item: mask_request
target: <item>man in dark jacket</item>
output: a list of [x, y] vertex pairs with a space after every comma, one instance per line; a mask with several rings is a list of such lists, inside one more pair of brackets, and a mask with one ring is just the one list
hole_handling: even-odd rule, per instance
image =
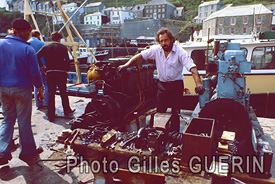
[[49, 121], [53, 122], [55, 117], [55, 99], [56, 85], [58, 87], [62, 101], [63, 110], [65, 116], [71, 115], [74, 111], [70, 108], [68, 96], [66, 92], [66, 85], [68, 74], [70, 67], [68, 52], [67, 47], [60, 43], [62, 36], [59, 32], [52, 32], [52, 43], [46, 45], [39, 50], [37, 54], [38, 59], [41, 66], [41, 62], [40, 57], [44, 57], [46, 65], [46, 73], [48, 85], [49, 94], [48, 113], [47, 113]]

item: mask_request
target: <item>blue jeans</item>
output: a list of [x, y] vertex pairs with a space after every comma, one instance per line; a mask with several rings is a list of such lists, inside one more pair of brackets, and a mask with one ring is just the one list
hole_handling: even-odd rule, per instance
[[36, 145], [34, 140], [33, 133], [31, 127], [32, 100], [32, 88], [26, 88], [12, 87], [0, 86], [0, 99], [4, 118], [1, 124], [0, 131], [0, 158], [4, 157], [10, 159], [11, 159], [11, 151], [9, 145], [12, 140], [16, 118], [17, 118], [21, 146], [21, 150], [20, 155], [26, 156], [35, 153], [36, 149]]
[[47, 81], [46, 75], [42, 70], [41, 72], [42, 79], [44, 90], [44, 98], [43, 102], [39, 102], [37, 98], [38, 89], [35, 86], [34, 88], [34, 92], [36, 107], [41, 107], [42, 105], [47, 106], [48, 106], [49, 95]]

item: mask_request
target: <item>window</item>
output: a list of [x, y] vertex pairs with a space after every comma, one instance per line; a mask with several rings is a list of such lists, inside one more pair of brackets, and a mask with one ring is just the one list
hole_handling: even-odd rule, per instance
[[202, 16], [202, 14], [200, 12], [199, 15], [200, 19]]
[[257, 19], [257, 24], [261, 24], [262, 20], [262, 16], [260, 14]]
[[163, 7], [162, 12], [165, 12], [165, 9]]
[[162, 5], [162, 7], [165, 7], [165, 5]]
[[235, 28], [233, 28], [235, 27], [231, 28], [231, 34], [234, 34]]
[[161, 12], [161, 9], [158, 9], [158, 12]]
[[245, 26], [248, 22], [248, 17], [243, 17], [243, 24], [245, 24]]
[[243, 34], [246, 34], [247, 32], [247, 28], [245, 26], [243, 29]]
[[206, 62], [205, 64], [206, 58], [206, 50], [193, 50], [191, 53], [191, 57], [196, 65], [198, 70], [205, 70], [206, 68], [205, 66]]
[[221, 35], [223, 34], [223, 29], [221, 28], [218, 29], [218, 34]]
[[199, 10], [202, 11], [202, 7], [200, 7]]
[[165, 18], [165, 14], [162, 14], [162, 18]]
[[214, 8], [214, 5], [211, 5], [211, 10], [215, 9]]
[[219, 24], [220, 26], [223, 25], [223, 19], [221, 17], [219, 20]]
[[154, 9], [154, 13], [158, 12], [156, 11], [158, 10]]
[[206, 6], [205, 9], [205, 11], [208, 11], [208, 6]]
[[204, 16], [207, 17], [208, 14], [207, 13], [206, 11]]
[[162, 15], [158, 14], [158, 18], [161, 18], [161, 16]]
[[258, 26], [256, 31], [257, 31], [258, 34], [261, 30], [261, 27]]
[[152, 13], [152, 9], [150, 9], [150, 13]]
[[235, 25], [235, 17], [234, 17], [232, 18], [231, 19], [231, 25]]
[[149, 13], [149, 11], [150, 10], [146, 9], [146, 13]]
[[251, 57], [252, 65], [252, 69], [274, 69], [275, 67], [274, 59], [275, 55], [275, 47], [273, 46], [271, 47], [259, 47], [255, 48], [252, 52], [252, 59]]

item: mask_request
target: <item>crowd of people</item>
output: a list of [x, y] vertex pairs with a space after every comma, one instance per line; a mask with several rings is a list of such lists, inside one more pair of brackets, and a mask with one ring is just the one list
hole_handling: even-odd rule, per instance
[[57, 86], [61, 95], [63, 108], [65, 116], [71, 115], [74, 111], [70, 108], [69, 103], [68, 96], [66, 92], [66, 79], [68, 75], [70, 65], [69, 60], [68, 51], [66, 47], [60, 43], [62, 37], [60, 33], [56, 32], [52, 32], [52, 43], [46, 45], [40, 38], [40, 33], [32, 28], [29, 22], [23, 19], [19, 18], [14, 20], [8, 34], [5, 38], [0, 40], [0, 101], [4, 118], [1, 123], [0, 132], [0, 165], [7, 164], [12, 159], [11, 150], [11, 145], [13, 136], [14, 126], [17, 118], [21, 150], [19, 156], [20, 159], [27, 162], [44, 151], [41, 147], [37, 147], [34, 138], [31, 126], [32, 102], [32, 89], [34, 85], [35, 102], [38, 109], [42, 109], [47, 108], [48, 121], [54, 122], [55, 114], [55, 95]]
[[[10, 145], [12, 141], [14, 126], [17, 118], [19, 130], [21, 149], [19, 157], [21, 160], [26, 161], [41, 153], [44, 149], [36, 147], [31, 127], [32, 99], [32, 88], [34, 84], [35, 103], [38, 109], [43, 109], [47, 108], [47, 116], [49, 121], [54, 122], [55, 118], [55, 98], [56, 88], [58, 87], [62, 101], [64, 115], [68, 116], [74, 113], [69, 104], [69, 100], [66, 91], [66, 83], [70, 66], [67, 47], [60, 43], [62, 36], [59, 32], [52, 32], [52, 43], [46, 44], [40, 40], [40, 34], [37, 30], [32, 30], [32, 26], [25, 19], [15, 19], [12, 24], [12, 27], [8, 36], [0, 40], [0, 100], [4, 118], [1, 124], [0, 131], [0, 165], [7, 164], [12, 157]], [[157, 108], [157, 112], [166, 112], [168, 107], [172, 107], [172, 119], [171, 124], [167, 128], [171, 131], [179, 131], [180, 125], [179, 115], [180, 107], [180, 97], [182, 96], [184, 87], [182, 71], [184, 67], [192, 73], [196, 87], [195, 91], [199, 94], [203, 94], [204, 88], [201, 82], [196, 66], [193, 61], [182, 48], [175, 44], [174, 36], [168, 28], [161, 28], [156, 35], [156, 40], [159, 44], [151, 47], [134, 56], [125, 64], [118, 67], [119, 72], [121, 72], [130, 66], [142, 59], [146, 60], [151, 59], [156, 61], [156, 66], [159, 80], [157, 98], [158, 99]]]

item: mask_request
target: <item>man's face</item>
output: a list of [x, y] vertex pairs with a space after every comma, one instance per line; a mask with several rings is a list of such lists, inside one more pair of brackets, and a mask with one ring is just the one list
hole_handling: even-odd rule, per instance
[[172, 49], [173, 43], [171, 39], [170, 41], [170, 39], [166, 33], [164, 34], [160, 34], [159, 37], [159, 42], [164, 51], [171, 51]]

